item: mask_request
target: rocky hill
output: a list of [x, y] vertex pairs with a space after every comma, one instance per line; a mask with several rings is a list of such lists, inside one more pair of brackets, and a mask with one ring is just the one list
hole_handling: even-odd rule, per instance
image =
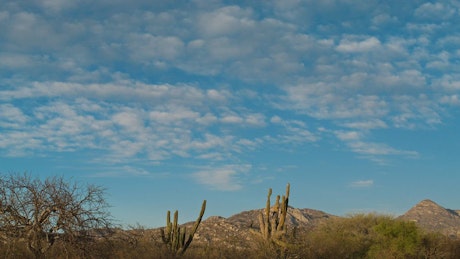
[[[227, 218], [216, 216], [212, 216], [202, 221], [193, 241], [195, 245], [206, 245], [214, 243], [218, 243], [227, 247], [242, 248], [246, 248], [254, 244], [256, 234], [259, 230], [258, 215], [263, 209], [244, 211]], [[301, 230], [306, 230], [324, 221], [336, 216], [321, 211], [310, 209], [301, 209], [289, 207], [286, 222], [288, 231]], [[193, 225], [193, 221], [183, 225], [189, 226]]]
[[427, 199], [420, 202], [413, 207], [404, 214], [399, 217], [401, 219], [413, 221], [417, 223], [421, 227], [426, 230], [431, 231], [440, 232], [451, 237], [460, 237], [460, 210], [447, 209], [430, 200]]
[[[258, 215], [263, 209], [244, 211], [227, 218], [216, 216], [212, 216], [202, 221], [193, 241], [195, 245], [208, 245], [217, 243], [226, 247], [241, 248], [246, 248], [254, 244], [256, 238], [256, 234], [259, 230]], [[404, 220], [414, 221], [422, 228], [428, 231], [440, 232], [451, 237], [460, 238], [460, 210], [453, 210], [444, 208], [430, 200], [423, 200], [398, 218]], [[332, 218], [339, 217], [318, 210], [310, 209], [301, 209], [289, 207], [286, 221], [288, 231], [306, 231]], [[155, 236], [159, 237], [159, 229], [155, 229]], [[183, 225], [191, 227], [194, 222], [190, 222]]]

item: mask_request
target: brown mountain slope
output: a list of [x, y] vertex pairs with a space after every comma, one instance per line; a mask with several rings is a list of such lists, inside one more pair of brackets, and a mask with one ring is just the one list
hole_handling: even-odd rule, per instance
[[[201, 246], [211, 245], [223, 245], [226, 247], [239, 249], [254, 246], [259, 228], [258, 215], [263, 209], [244, 211], [227, 218], [216, 216], [212, 216], [202, 221], [194, 238], [193, 244]], [[449, 236], [460, 238], [460, 211], [447, 209], [430, 200], [423, 200], [410, 209], [404, 214], [398, 217], [398, 219], [413, 221], [417, 223], [420, 227], [428, 231], [440, 232]], [[294, 230], [298, 231], [306, 231], [336, 216], [318, 210], [308, 209], [301, 209], [289, 207], [286, 221], [289, 234]], [[155, 239], [160, 242], [159, 228], [148, 231], [153, 231]], [[184, 224], [190, 229], [194, 222], [189, 222]]]
[[[245, 248], [253, 245], [256, 237], [254, 233], [259, 231], [258, 215], [263, 209], [244, 211], [227, 218], [216, 216], [211, 216], [202, 222], [194, 238], [194, 243], [203, 245], [216, 244], [216, 243], [225, 245], [226, 247]], [[300, 229], [307, 229], [313, 227], [323, 221], [336, 216], [334, 216], [321, 211], [309, 209], [300, 209], [289, 207], [286, 222], [287, 222], [288, 232], [295, 228]], [[184, 225], [194, 224], [193, 221]]]
[[429, 231], [441, 232], [442, 233], [452, 237], [460, 237], [460, 217], [459, 210], [455, 210], [447, 209], [428, 199], [420, 202], [413, 207], [404, 214], [398, 218], [413, 221], [417, 223], [421, 227]]

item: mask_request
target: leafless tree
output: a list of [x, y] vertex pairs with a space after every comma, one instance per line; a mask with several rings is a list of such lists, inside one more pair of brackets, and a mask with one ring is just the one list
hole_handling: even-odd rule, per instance
[[98, 186], [90, 185], [80, 185], [75, 182], [66, 181], [63, 177], [50, 177], [44, 180], [32, 177], [28, 174], [1, 174], [0, 179], [0, 236], [13, 241], [21, 240], [26, 243], [28, 248], [36, 258], [43, 258], [48, 250], [58, 241], [77, 248], [83, 248], [85, 242], [96, 239], [99, 233], [106, 233], [110, 225], [110, 216], [107, 210], [108, 206], [104, 197], [104, 189]]

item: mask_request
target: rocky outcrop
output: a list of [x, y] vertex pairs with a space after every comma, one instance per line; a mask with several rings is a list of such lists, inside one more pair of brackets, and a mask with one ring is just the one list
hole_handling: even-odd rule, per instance
[[451, 237], [460, 237], [460, 215], [459, 210], [455, 210], [447, 209], [428, 199], [420, 202], [413, 207], [404, 214], [398, 218], [415, 222], [422, 228], [426, 230], [436, 232], [440, 232]]
[[[213, 216], [208, 218], [202, 222], [195, 236], [194, 241], [197, 244], [211, 244], [216, 242], [220, 244], [224, 244], [228, 247], [239, 248], [245, 248], [254, 244], [259, 228], [258, 215], [263, 209], [244, 211], [227, 218], [217, 216]], [[288, 231], [292, 231], [294, 228], [303, 230], [314, 227], [321, 222], [335, 216], [321, 211], [309, 209], [300, 209], [289, 207], [286, 222]]]

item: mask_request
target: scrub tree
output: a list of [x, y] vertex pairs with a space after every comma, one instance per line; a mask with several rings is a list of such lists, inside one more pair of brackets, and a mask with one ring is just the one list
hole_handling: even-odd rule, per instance
[[78, 249], [84, 249], [85, 245], [108, 232], [110, 224], [110, 216], [107, 210], [108, 206], [104, 198], [104, 188], [92, 185], [82, 185], [72, 182], [65, 181], [62, 177], [50, 177], [45, 179], [35, 178], [27, 174], [0, 174], [0, 236], [8, 242], [24, 242], [31, 253], [37, 258], [44, 258], [47, 252], [54, 244], [58, 243]]

